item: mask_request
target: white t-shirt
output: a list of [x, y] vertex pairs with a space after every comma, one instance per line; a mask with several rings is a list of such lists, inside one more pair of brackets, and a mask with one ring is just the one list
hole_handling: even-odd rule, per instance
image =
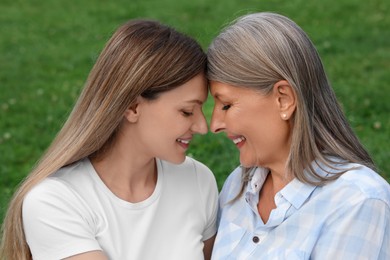
[[130, 203], [115, 196], [100, 179], [89, 160], [85, 159], [60, 170], [35, 187], [27, 194], [23, 204], [23, 221], [26, 238], [34, 259], [59, 259], [94, 250], [102, 250], [111, 260], [153, 260], [159, 259], [166, 260], [191, 260], [203, 259], [203, 241], [208, 239], [216, 233], [216, 223], [218, 192], [215, 178], [210, 170], [206, 166], [195, 160], [187, 157], [184, 163], [176, 165], [157, 159], [158, 178], [154, 193], [147, 199], [138, 203]]

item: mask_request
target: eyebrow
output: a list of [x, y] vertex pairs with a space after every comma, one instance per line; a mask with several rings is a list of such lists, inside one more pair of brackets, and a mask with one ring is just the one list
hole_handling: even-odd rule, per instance
[[212, 93], [212, 97], [215, 99], [220, 99], [221, 96], [223, 97], [223, 93], [222, 96], [221, 94], [217, 92], [213, 92], [215, 93]]
[[217, 90], [213, 91], [210, 91], [210, 93], [214, 98], [218, 98], [225, 95], [224, 94], [223, 92], [221, 93]]
[[193, 103], [201, 105], [203, 105], [204, 102], [200, 100], [196, 99], [192, 100], [188, 100], [184, 102], [189, 103]]

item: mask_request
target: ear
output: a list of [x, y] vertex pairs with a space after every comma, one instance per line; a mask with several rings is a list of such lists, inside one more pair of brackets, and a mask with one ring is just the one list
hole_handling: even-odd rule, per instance
[[294, 112], [296, 108], [296, 104], [297, 100], [295, 91], [289, 83], [285, 80], [281, 80], [274, 84], [273, 91], [277, 98], [277, 102], [282, 120], [286, 120], [290, 119]]
[[140, 115], [140, 99], [138, 99], [137, 98], [136, 103], [132, 104], [129, 108], [125, 110], [124, 117], [131, 123], [135, 123], [137, 122]]

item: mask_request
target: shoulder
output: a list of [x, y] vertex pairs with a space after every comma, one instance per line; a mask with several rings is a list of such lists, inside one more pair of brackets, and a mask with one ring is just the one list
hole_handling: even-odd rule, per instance
[[226, 180], [224, 185], [234, 185], [237, 181], [241, 181], [242, 176], [243, 172], [243, 168], [240, 166], [238, 166], [230, 173]]
[[32, 225], [45, 227], [51, 220], [54, 223], [61, 223], [65, 219], [78, 219], [82, 216], [89, 216], [89, 205], [66, 183], [58, 179], [52, 178], [48, 178], [37, 185], [27, 193], [23, 201], [22, 210], [22, 216], [24, 225]]
[[85, 183], [90, 183], [92, 178], [90, 173], [94, 171], [93, 167], [89, 159], [83, 159], [81, 160], [76, 162], [70, 165], [64, 167], [59, 170], [55, 173], [50, 176], [49, 178], [56, 179], [61, 182], [66, 183], [72, 186], [76, 186], [85, 185]]
[[216, 184], [216, 179], [213, 173], [207, 166], [193, 158], [187, 157], [185, 161], [186, 164], [193, 165], [191, 166], [194, 170], [194, 174], [196, 175], [196, 179], [198, 180], [199, 188], [201, 190], [211, 191], [210, 190], [217, 192], [215, 193], [218, 193], [217, 182]]
[[32, 188], [26, 195], [24, 199], [23, 206], [25, 208], [31, 205], [33, 209], [38, 204], [52, 204], [52, 201], [57, 200], [62, 200], [65, 196], [72, 197], [72, 193], [66, 184], [54, 178], [47, 178]]
[[221, 204], [223, 204], [234, 199], [240, 192], [242, 187], [242, 181], [243, 167], [239, 166], [233, 170], [227, 178], [224, 183], [220, 196]]
[[[26, 238], [34, 258], [45, 259], [62, 259], [72, 255], [94, 250], [101, 250], [95, 238], [95, 233], [97, 230], [95, 208], [89, 199], [91, 196], [96, 198], [95, 194], [84, 194], [80, 192], [84, 186], [87, 192], [91, 189], [82, 178], [86, 177], [77, 170], [80, 164], [75, 164], [61, 169], [35, 186], [28, 192], [23, 201], [22, 212], [23, 226]], [[80, 176], [78, 186], [76, 182], [77, 176]]]
[[376, 172], [369, 168], [365, 166], [358, 164], [349, 164], [345, 166], [351, 169], [346, 172], [339, 177], [334, 183], [335, 187], [342, 187], [347, 190], [355, 193], [367, 199], [376, 199], [384, 201], [390, 207], [390, 187], [389, 183]]
[[215, 178], [213, 172], [205, 165], [199, 161], [190, 157], [186, 157], [184, 162], [180, 164], [174, 164], [166, 161], [160, 160], [163, 168], [164, 172], [168, 173], [171, 175], [176, 173], [177, 174], [186, 178], [189, 178], [189, 176], [193, 176], [202, 181], [215, 181]]
[[196, 160], [196, 159], [190, 157], [186, 157], [186, 159], [184, 163], [185, 164], [189, 165], [189, 167], [193, 167], [194, 170], [196, 174], [200, 177], [204, 177], [203, 179], [209, 179], [215, 180], [215, 177], [213, 173], [206, 165], [201, 162]]
[[54, 207], [62, 207], [59, 205], [65, 205], [73, 207], [84, 207], [85, 203], [77, 190], [77, 187], [82, 187], [86, 188], [87, 181], [84, 175], [79, 173], [80, 167], [84, 167], [79, 161], [78, 163], [65, 167], [45, 179], [32, 188], [26, 195], [23, 202], [23, 210], [29, 210], [36, 211], [37, 207], [41, 208]]
[[185, 161], [180, 164], [173, 164], [169, 162], [160, 160], [163, 173], [166, 184], [170, 187], [175, 187], [175, 190], [180, 189], [178, 188], [188, 191], [194, 191], [192, 192], [187, 192], [187, 194], [207, 194], [214, 193], [218, 193], [217, 183], [215, 177], [213, 173], [207, 166], [193, 158], [186, 157]]

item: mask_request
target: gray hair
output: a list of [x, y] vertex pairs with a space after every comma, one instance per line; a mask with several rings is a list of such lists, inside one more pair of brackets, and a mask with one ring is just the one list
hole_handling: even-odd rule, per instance
[[[335, 157], [344, 162], [360, 163], [374, 169], [374, 164], [368, 153], [361, 144], [348, 123], [337, 100], [334, 92], [327, 78], [322, 62], [316, 49], [306, 33], [294, 22], [288, 18], [278, 14], [264, 12], [251, 14], [239, 18], [226, 28], [213, 40], [208, 50], [208, 67], [207, 76], [209, 80], [217, 81], [240, 87], [252, 88], [264, 94], [270, 93], [275, 83], [281, 80], [287, 80], [297, 94], [297, 108], [292, 118], [293, 126], [291, 147], [287, 165], [288, 172], [294, 177], [305, 183], [316, 185], [323, 185], [329, 181], [337, 178], [349, 169], [335, 169], [333, 165]], [[315, 171], [312, 164], [314, 160], [318, 163], [331, 168], [333, 173], [326, 176], [319, 176]], [[249, 169], [245, 169], [243, 177], [244, 186], [249, 179]]]

